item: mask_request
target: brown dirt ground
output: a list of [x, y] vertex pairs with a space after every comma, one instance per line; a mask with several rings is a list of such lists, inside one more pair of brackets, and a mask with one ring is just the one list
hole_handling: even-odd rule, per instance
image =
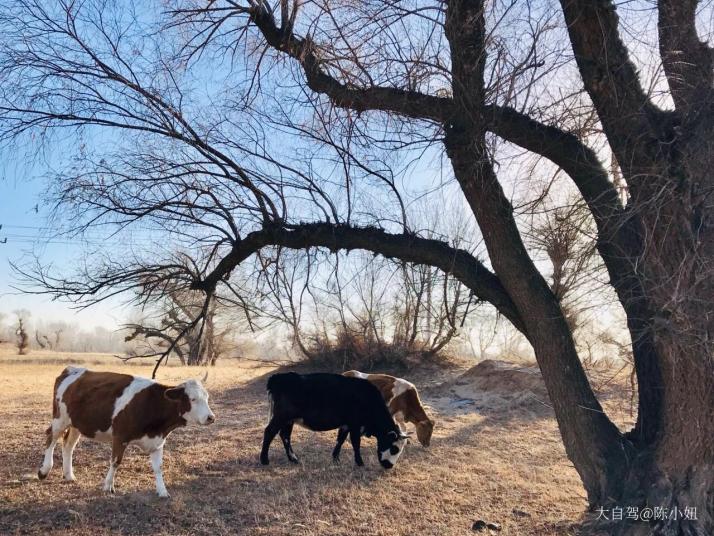
[[[54, 377], [70, 362], [85, 362], [92, 368], [150, 376], [150, 365], [125, 365], [110, 356], [31, 355], [20, 359], [0, 350], [0, 534], [39, 534], [80, 535], [129, 534], [213, 535], [234, 534], [269, 535], [455, 535], [478, 534], [470, 529], [477, 518], [502, 524], [501, 535], [574, 535], [587, 504], [574, 467], [567, 460], [547, 401], [480, 392], [459, 391], [468, 377], [458, 382], [458, 371], [440, 387], [435, 384], [447, 378], [422, 373], [417, 384], [423, 387], [422, 399], [431, 406], [438, 423], [430, 449], [412, 443], [394, 471], [384, 472], [376, 461], [374, 439], [363, 440], [364, 469], [354, 467], [350, 445], [345, 445], [340, 465], [331, 463], [334, 433], [319, 434], [296, 428], [292, 443], [302, 462], [297, 466], [287, 462], [279, 440], [273, 442], [270, 467], [259, 466], [258, 453], [269, 408], [263, 387], [272, 368], [228, 362], [212, 370], [207, 384], [218, 423], [208, 427], [189, 427], [175, 431], [166, 443], [164, 469], [171, 500], [157, 499], [148, 458], [136, 448], [129, 448], [117, 475], [117, 495], [109, 495], [99, 489], [109, 462], [110, 447], [83, 439], [75, 450], [76, 483], [62, 482], [60, 447], [55, 450], [55, 468], [43, 483], [35, 479], [51, 411], [51, 394]], [[161, 369], [157, 378], [166, 384], [191, 376], [202, 376], [204, 369], [168, 367]]]

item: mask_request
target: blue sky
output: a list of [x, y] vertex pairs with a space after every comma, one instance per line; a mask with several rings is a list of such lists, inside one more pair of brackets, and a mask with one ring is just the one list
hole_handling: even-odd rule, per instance
[[0, 179], [0, 241], [7, 239], [7, 243], [0, 243], [0, 312], [9, 315], [16, 309], [30, 309], [33, 319], [50, 321], [61, 320], [79, 323], [87, 330], [99, 325], [113, 330], [124, 321], [127, 313], [116, 302], [100, 304], [88, 310], [78, 311], [72, 309], [70, 304], [52, 300], [47, 296], [23, 294], [12, 288], [19, 283], [12, 271], [9, 262], [17, 263], [31, 258], [34, 252], [45, 262], [51, 262], [58, 270], [71, 268], [72, 262], [83, 251], [80, 244], [68, 238], [48, 238], [52, 231], [47, 225], [48, 209], [43, 203], [42, 196], [45, 185], [41, 179], [33, 179], [31, 171], [20, 165], [12, 165], [2, 161]]

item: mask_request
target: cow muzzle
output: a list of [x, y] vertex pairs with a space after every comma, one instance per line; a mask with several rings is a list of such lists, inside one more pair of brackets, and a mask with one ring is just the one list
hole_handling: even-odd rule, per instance
[[394, 466], [390, 461], [386, 460], [380, 460], [380, 463], [384, 469], [388, 469], [386, 470], [393, 468]]

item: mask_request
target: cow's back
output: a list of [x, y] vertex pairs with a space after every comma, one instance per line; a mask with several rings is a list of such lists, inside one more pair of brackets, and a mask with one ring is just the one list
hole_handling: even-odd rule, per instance
[[386, 403], [391, 407], [391, 403], [395, 397], [403, 394], [406, 390], [415, 388], [412, 384], [400, 378], [384, 374], [370, 374], [364, 373], [354, 370], [350, 370], [342, 374], [348, 377], [359, 378], [367, 380], [377, 387]]
[[274, 407], [286, 418], [301, 418], [305, 425], [315, 430], [328, 430], [353, 422], [371, 423], [374, 419], [381, 420], [390, 416], [381, 395], [377, 388], [367, 380], [326, 373], [299, 374], [291, 373], [281, 373], [271, 376], [268, 382], [268, 389], [273, 399]]
[[121, 396], [125, 389], [135, 379], [131, 375], [108, 372], [97, 372], [84, 369], [68, 368], [60, 375], [56, 384], [55, 397], [55, 403], [65, 406], [73, 427], [77, 428], [84, 436], [92, 438], [99, 432], [106, 432], [111, 426], [116, 402]]
[[326, 404], [330, 404], [345, 407], [349, 409], [369, 407], [381, 399], [375, 395], [375, 387], [369, 382], [361, 379], [346, 377], [336, 374], [320, 373], [302, 375], [305, 399], [311, 403], [315, 401]]

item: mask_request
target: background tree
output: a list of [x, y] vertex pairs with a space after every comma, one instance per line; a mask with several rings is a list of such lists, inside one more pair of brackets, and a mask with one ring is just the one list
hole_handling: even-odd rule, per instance
[[19, 355], [26, 355], [30, 350], [30, 342], [26, 324], [30, 315], [29, 311], [23, 309], [14, 311], [17, 321], [16, 327], [15, 329], [16, 345]]
[[[714, 233], [712, 196], [712, 51], [697, 33], [699, 23], [710, 24], [695, 0], [656, 1], [656, 27], [623, 24], [610, 0], [563, 0], [559, 3], [452, 0], [445, 2], [310, 2], [218, 1], [207, 4], [179, 1], [167, 16], [102, 2], [64, 3], [23, 0], [4, 5], [0, 22], [0, 140], [27, 143], [34, 153], [37, 140], [62, 145], [58, 128], [73, 128], [73, 157], [51, 181], [54, 202], [76, 232], [103, 225], [122, 236], [136, 228], [159, 233], [187, 251], [192, 262], [178, 261], [158, 245], [152, 252], [117, 251], [81, 266], [76, 275], [58, 275], [41, 266], [22, 272], [50, 294], [89, 303], [143, 286], [148, 300], [166, 283], [204, 293], [201, 321], [217, 288], [237, 291], [231, 276], [242, 263], [264, 270], [256, 255], [262, 248], [364, 250], [410, 263], [431, 265], [459, 280], [477, 299], [490, 303], [529, 340], [542, 372], [567, 453], [581, 477], [592, 507], [612, 504], [697, 509], [698, 519], [669, 518], [644, 526], [628, 520], [608, 529], [608, 533], [707, 534], [714, 532], [714, 370], [712, 366]], [[620, 431], [603, 411], [583, 370], [573, 335], [558, 299], [528, 251], [510, 190], [529, 179], [519, 168], [518, 151], [533, 153], [566, 173], [596, 222], [598, 251], [627, 320], [638, 384], [638, 419], [633, 431]], [[413, 200], [450, 189], [458, 190], [479, 228], [486, 251], [454, 247], [450, 237], [424, 237], [411, 209]], [[601, 160], [611, 152], [621, 175], [616, 188]], [[638, 46], [637, 60], [645, 62], [639, 74], [626, 43]], [[647, 48], [647, 35], [657, 35], [657, 46]]]
[[264, 252], [261, 256], [264, 263], [272, 265], [273, 269], [261, 272], [259, 287], [262, 296], [261, 307], [264, 319], [268, 311], [276, 320], [290, 327], [295, 347], [314, 364], [338, 370], [356, 369], [366, 370], [413, 366], [426, 360], [437, 360], [463, 324], [465, 315], [476, 306], [466, 288], [457, 280], [428, 266], [408, 265], [357, 253], [350, 259], [339, 253], [332, 255], [297, 255], [282, 251], [279, 257], [268, 259]]
[[[163, 355], [168, 350], [176, 354], [183, 365], [195, 365], [208, 364], [213, 365], [226, 349], [226, 340], [230, 327], [217, 327], [218, 317], [217, 299], [213, 298], [204, 314], [203, 310], [203, 299], [194, 292], [168, 291], [162, 302], [153, 308], [160, 315], [156, 323], [146, 319], [138, 323], [125, 325], [130, 332], [124, 339], [126, 343], [140, 339], [146, 343], [144, 347], [140, 347], [129, 359], [137, 357], [151, 357]], [[202, 321], [196, 321], [202, 314]]]

